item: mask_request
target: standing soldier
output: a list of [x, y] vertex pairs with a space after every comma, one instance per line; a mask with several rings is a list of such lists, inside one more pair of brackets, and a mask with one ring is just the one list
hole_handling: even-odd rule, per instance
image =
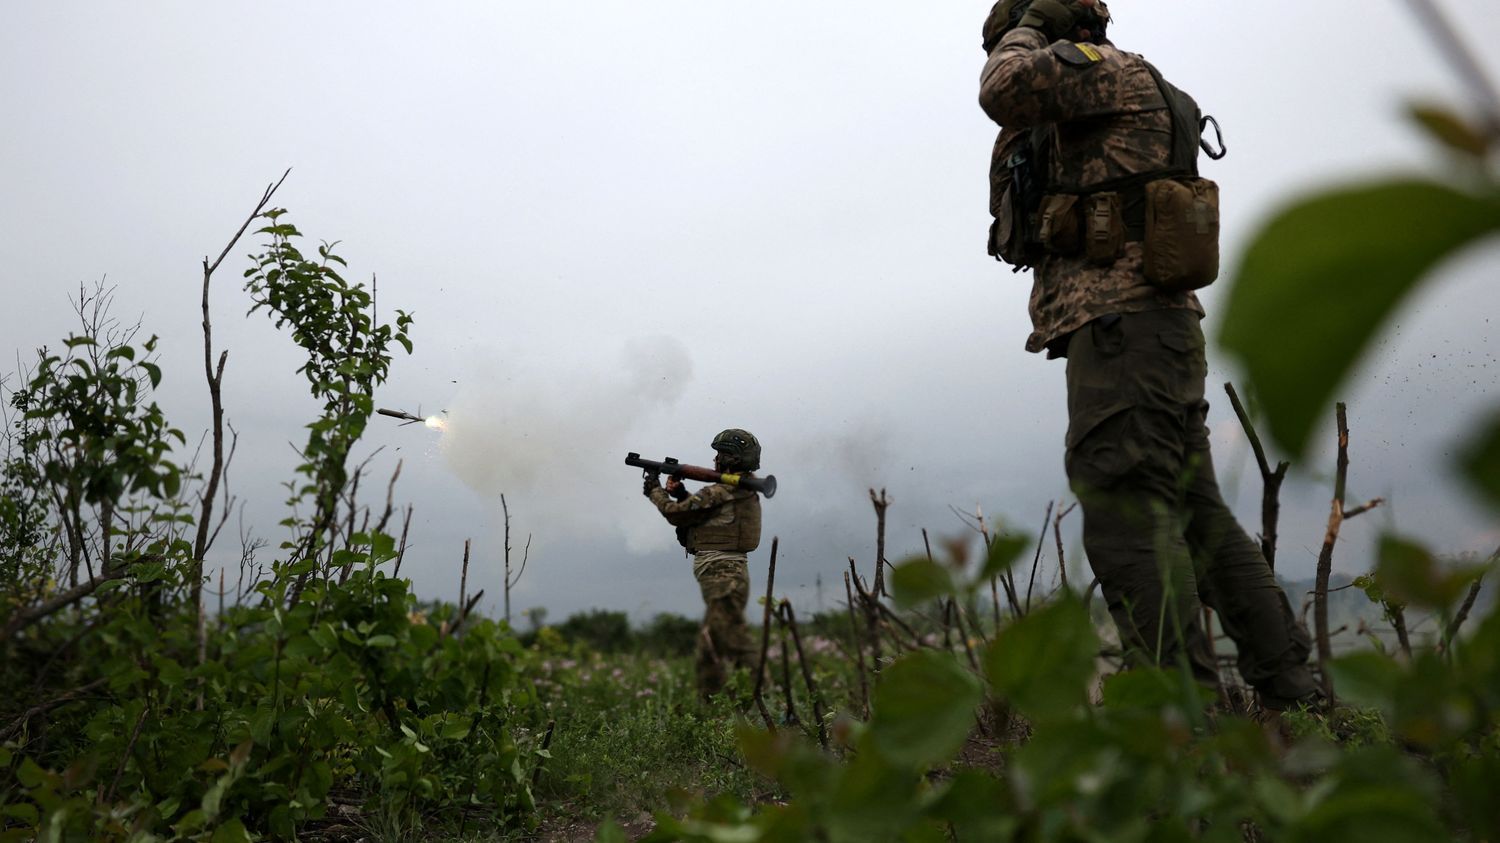
[[991, 254], [1021, 269], [1034, 266], [1027, 350], [1067, 358], [1066, 472], [1083, 509], [1085, 548], [1125, 647], [1135, 661], [1188, 666], [1200, 683], [1216, 688], [1220, 682], [1200, 613], [1200, 600], [1216, 610], [1239, 651], [1238, 669], [1269, 709], [1317, 702], [1319, 692], [1306, 663], [1310, 643], [1256, 544], [1246, 535], [1220, 497], [1209, 452], [1202, 308], [1192, 290], [1211, 282], [1218, 272], [1218, 187], [1196, 173], [1201, 130], [1208, 124], [1191, 98], [1171, 85], [1142, 57], [1121, 51], [1106, 39], [1109, 9], [1097, 0], [1000, 0], [984, 24], [980, 105], [1001, 128], [991, 165]]
[[[643, 490], [669, 523], [677, 527], [678, 540], [694, 558], [693, 570], [705, 604], [705, 613], [697, 644], [696, 673], [698, 690], [706, 698], [722, 689], [726, 680], [726, 663], [738, 667], [751, 667], [751, 639], [744, 615], [750, 592], [747, 554], [758, 547], [761, 529], [761, 503], [755, 491], [718, 482], [689, 495], [678, 477], [669, 477], [664, 490], [657, 474], [647, 474]], [[760, 467], [761, 446], [753, 435], [741, 429], [725, 429], [712, 440], [717, 471], [749, 473]]]

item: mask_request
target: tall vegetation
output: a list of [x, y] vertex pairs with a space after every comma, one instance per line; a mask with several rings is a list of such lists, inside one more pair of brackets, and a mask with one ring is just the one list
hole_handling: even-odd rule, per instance
[[[406, 581], [391, 575], [402, 550], [387, 528], [392, 509], [374, 513], [356, 499], [361, 468], [349, 465], [398, 346], [410, 352], [410, 316], [397, 310], [394, 325], [376, 321], [372, 290], [342, 276], [344, 262], [327, 243], [309, 257], [282, 209], [264, 209], [272, 188], [254, 214], [264, 241], [245, 275], [252, 313], [264, 309], [307, 355], [300, 371], [322, 409], [310, 423], [288, 502], [289, 539], [266, 567], [255, 562], [256, 545], [246, 546], [233, 602], [205, 612], [203, 558], [230, 506], [221, 477], [226, 459], [217, 393], [225, 358], [208, 372], [216, 415], [210, 477], [181, 462], [184, 436], [169, 425], [152, 395], [164, 375], [155, 358], [156, 342], [109, 320], [104, 291], [79, 297], [80, 327], [57, 353], [42, 348], [32, 368], [4, 392], [8, 410], [0, 510], [0, 683], [7, 691], [0, 710], [0, 840], [288, 839], [341, 804], [399, 829], [446, 805], [499, 824], [525, 822], [532, 806], [528, 774], [511, 720], [512, 705], [532, 694], [515, 665], [520, 646], [506, 628], [447, 605], [423, 614]], [[205, 361], [213, 361], [206, 291], [214, 268], [205, 261]], [[203, 524], [217, 496], [220, 520]]]

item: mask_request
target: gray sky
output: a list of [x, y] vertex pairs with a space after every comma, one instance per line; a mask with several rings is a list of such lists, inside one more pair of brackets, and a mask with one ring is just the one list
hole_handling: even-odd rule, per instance
[[[6, 171], [0, 198], [0, 338], [24, 355], [72, 328], [67, 295], [102, 278], [117, 286], [115, 314], [162, 336], [163, 406], [191, 438], [208, 426], [198, 321], [199, 259], [220, 250], [268, 182], [294, 167], [277, 200], [311, 241], [338, 240], [356, 278], [378, 274], [380, 308], [414, 311], [416, 354], [400, 359], [378, 405], [452, 413], [447, 435], [374, 421], [369, 442], [381, 474], [405, 460], [398, 495], [417, 505], [407, 569], [427, 596], [454, 596], [464, 538], [475, 539], [474, 580], [499, 599], [500, 491], [510, 501], [517, 547], [533, 533], [532, 560], [514, 603], [549, 606], [553, 619], [593, 605], [647, 613], [698, 610], [689, 568], [622, 461], [625, 451], [707, 462], [711, 435], [727, 425], [753, 429], [782, 491], [766, 505], [767, 536], [782, 536], [779, 588], [811, 608], [821, 575], [830, 606], [847, 556], [869, 571], [875, 524], [865, 489], [889, 488], [891, 558], [965, 529], [949, 507], [985, 513], [1034, 534], [1047, 500], [1062, 497], [1063, 365], [1024, 353], [1028, 281], [985, 257], [987, 165], [994, 129], [976, 106], [984, 2], [770, 2], [743, 4], [653, 1], [632, 3], [9, 3], [0, 8], [0, 164]], [[1437, 169], [1442, 161], [1400, 115], [1412, 97], [1462, 103], [1463, 91], [1400, 3], [1181, 3], [1117, 1], [1115, 42], [1145, 54], [1224, 123], [1230, 157], [1204, 166], [1224, 194], [1226, 265], [1232, 265], [1259, 221], [1294, 194], [1381, 169]], [[1348, 525], [1336, 568], [1361, 572], [1378, 530], [1391, 525], [1455, 552], [1500, 544], [1500, 525], [1470, 504], [1447, 468], [1454, 439], [1497, 399], [1495, 243], [1451, 263], [1346, 389], [1353, 427], [1351, 497], [1389, 496], [1392, 507]], [[276, 541], [284, 481], [311, 412], [292, 343], [249, 307], [239, 282], [253, 238], [226, 260], [214, 288], [216, 343], [231, 352], [224, 400], [242, 441], [232, 480], [258, 532]], [[1323, 448], [1285, 491], [1282, 570], [1308, 575], [1326, 518], [1331, 452]], [[1220, 476], [1247, 524], [1258, 522], [1258, 480], [1224, 399], [1211, 414]], [[1445, 0], [1476, 45], [1500, 40], [1500, 23], [1484, 0]], [[1227, 285], [1204, 295], [1212, 334]], [[1211, 396], [1230, 375], [1215, 354]], [[229, 535], [216, 549], [226, 562], [239, 556]], [[763, 581], [765, 549], [753, 555], [752, 576]]]

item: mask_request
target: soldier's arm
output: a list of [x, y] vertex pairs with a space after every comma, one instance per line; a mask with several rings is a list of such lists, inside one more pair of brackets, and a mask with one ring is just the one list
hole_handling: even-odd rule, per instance
[[670, 524], [677, 526], [692, 526], [708, 520], [717, 508], [731, 501], [733, 492], [728, 486], [721, 484], [713, 484], [704, 488], [682, 500], [673, 500], [664, 489], [657, 487], [650, 492], [649, 497]]
[[1117, 104], [1123, 65], [1117, 60], [1106, 60], [1100, 50], [1092, 45], [1060, 41], [1050, 45], [1042, 32], [1023, 26], [1007, 33], [991, 53], [981, 75], [980, 105], [993, 120], [1004, 127], [1017, 129], [1099, 115]]

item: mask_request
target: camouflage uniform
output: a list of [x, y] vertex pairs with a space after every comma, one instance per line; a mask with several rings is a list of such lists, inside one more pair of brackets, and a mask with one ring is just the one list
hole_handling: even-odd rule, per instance
[[747, 554], [758, 546], [760, 533], [760, 501], [756, 493], [723, 483], [710, 485], [681, 500], [675, 500], [661, 487], [651, 488], [649, 498], [670, 523], [678, 527], [678, 539], [694, 556], [693, 570], [705, 605], [705, 614], [696, 649], [696, 675], [699, 692], [706, 697], [720, 690], [726, 681], [728, 667], [753, 667], [753, 648], [745, 616], [750, 590]]
[[[1317, 693], [1306, 663], [1310, 643], [1262, 555], [1223, 502], [1213, 472], [1206, 425], [1204, 338], [1199, 323], [1204, 311], [1192, 292], [1163, 292], [1144, 279], [1140, 242], [1128, 242], [1114, 264], [1097, 266], [1081, 256], [1048, 255], [1037, 263], [1030, 303], [1033, 330], [1026, 349], [1066, 357], [1069, 423], [1065, 462], [1069, 479], [1084, 511], [1084, 547], [1125, 645], [1135, 659], [1175, 665], [1184, 659], [1200, 682], [1217, 687], [1218, 675], [1201, 621], [1200, 600], [1219, 612], [1221, 623], [1239, 648], [1239, 670], [1271, 706], [1284, 705]], [[1023, 27], [1006, 32], [990, 55], [982, 74], [980, 103], [1002, 128], [991, 173], [999, 173], [1012, 147], [1034, 127], [1051, 124], [1048, 192], [1086, 192], [1090, 185], [1168, 168], [1171, 159], [1172, 121], [1163, 96], [1142, 59], [1107, 44], [1093, 45], [1091, 60], [1078, 62], [1079, 48], [1064, 40], [1051, 44], [1039, 30]]]

